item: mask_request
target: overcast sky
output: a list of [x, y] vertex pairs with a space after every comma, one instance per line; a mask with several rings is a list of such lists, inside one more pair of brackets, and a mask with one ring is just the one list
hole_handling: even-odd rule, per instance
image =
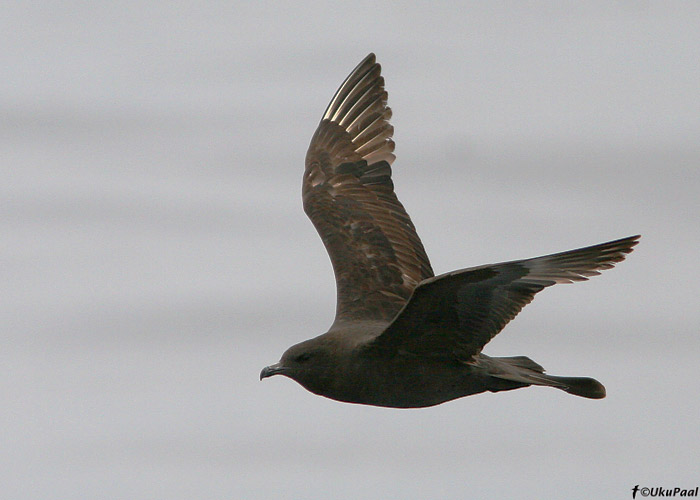
[[[700, 450], [699, 224], [700, 164], [700, 5], [692, 2], [438, 2], [416, 7], [375, 2], [242, 4], [238, 2], [134, 2], [118, 3], [15, 2], [4, 7], [0, 27], [0, 219], [2, 278], [0, 282], [0, 483], [7, 498], [40, 499], [499, 498], [630, 498], [632, 486], [697, 487]], [[528, 355], [554, 374], [595, 377], [607, 386], [608, 398], [593, 402], [544, 387], [480, 395], [421, 410], [392, 410], [344, 404], [317, 397], [282, 376], [258, 382], [259, 369], [276, 361], [288, 346], [326, 331], [334, 316], [335, 292], [330, 262], [301, 205], [300, 190], [305, 150], [327, 103], [347, 74], [371, 50], [382, 64], [396, 131], [395, 186], [418, 230], [436, 272], [560, 251], [640, 233], [643, 241], [624, 263], [589, 282], [547, 289], [484, 350], [487, 355]]]

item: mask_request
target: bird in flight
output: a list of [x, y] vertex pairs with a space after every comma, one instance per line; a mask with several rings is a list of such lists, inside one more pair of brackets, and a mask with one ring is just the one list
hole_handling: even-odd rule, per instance
[[319, 233], [333, 264], [337, 290], [336, 317], [328, 332], [290, 347], [276, 364], [263, 368], [260, 379], [279, 374], [293, 379], [313, 393], [344, 402], [399, 408], [427, 407], [485, 391], [498, 392], [536, 385], [553, 387], [578, 396], [596, 399], [605, 397], [605, 386], [591, 378], [546, 375], [544, 368], [526, 356], [490, 357], [482, 353], [483, 347], [543, 289], [552, 285], [585, 280], [623, 260], [638, 242], [637, 235], [584, 248], [533, 258], [468, 268], [435, 276], [413, 223], [394, 192], [390, 166], [394, 160], [393, 130], [381, 68], [371, 53], [348, 76], [332, 98], [311, 141], [306, 157], [302, 191], [304, 209]]

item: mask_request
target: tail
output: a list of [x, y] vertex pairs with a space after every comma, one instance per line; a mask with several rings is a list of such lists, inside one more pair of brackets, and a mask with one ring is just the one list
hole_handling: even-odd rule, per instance
[[606, 389], [602, 384], [593, 378], [583, 377], [568, 377], [552, 376], [544, 375], [550, 383], [543, 385], [550, 385], [571, 394], [592, 399], [601, 399], [606, 397]]
[[541, 366], [525, 356], [509, 357], [490, 358], [489, 361], [494, 362], [492, 366], [496, 370], [489, 370], [491, 376], [497, 378], [529, 385], [550, 386], [574, 395], [592, 399], [603, 399], [606, 395], [605, 387], [595, 379], [584, 377], [567, 377], [547, 375]]

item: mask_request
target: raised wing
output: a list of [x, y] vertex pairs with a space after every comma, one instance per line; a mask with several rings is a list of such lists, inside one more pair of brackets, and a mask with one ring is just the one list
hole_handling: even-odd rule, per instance
[[394, 159], [393, 128], [388, 121], [391, 115], [380, 67], [373, 54], [369, 54], [350, 74], [333, 97], [313, 137], [307, 153], [303, 185], [304, 209], [316, 228], [327, 249], [335, 272], [337, 291], [336, 322], [347, 320], [391, 320], [404, 305], [419, 282], [434, 275], [427, 256], [408, 214], [394, 193], [390, 165]]
[[407, 304], [390, 326], [367, 347], [370, 352], [404, 354], [469, 361], [531, 301], [536, 293], [551, 285], [585, 280], [623, 260], [638, 242], [639, 235], [584, 248], [536, 258], [477, 267], [448, 273], [425, 281], [418, 286]]

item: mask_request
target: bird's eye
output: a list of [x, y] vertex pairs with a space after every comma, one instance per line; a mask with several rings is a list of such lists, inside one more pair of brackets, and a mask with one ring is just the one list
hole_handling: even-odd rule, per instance
[[296, 362], [302, 363], [306, 361], [310, 358], [311, 355], [307, 352], [308, 353], [303, 353], [299, 355], [294, 358]]

